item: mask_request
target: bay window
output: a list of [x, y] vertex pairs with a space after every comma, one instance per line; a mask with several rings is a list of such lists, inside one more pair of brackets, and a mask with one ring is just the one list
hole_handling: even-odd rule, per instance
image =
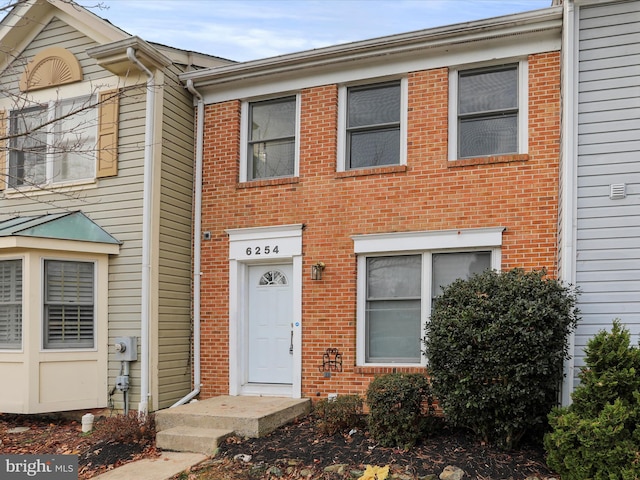
[[22, 285], [23, 281], [22, 272], [22, 260], [18, 259], [0, 260], [0, 349], [20, 349], [22, 345]]
[[44, 265], [44, 336], [44, 349], [69, 348], [94, 348], [94, 323], [95, 313], [94, 284], [94, 263], [88, 262], [45, 260]]

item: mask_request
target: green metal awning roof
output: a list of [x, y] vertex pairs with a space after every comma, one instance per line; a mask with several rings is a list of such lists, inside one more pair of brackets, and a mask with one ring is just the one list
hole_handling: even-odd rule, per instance
[[113, 237], [81, 212], [77, 211], [57, 214], [48, 214], [33, 216], [16, 217], [0, 222], [0, 237], [28, 237], [58, 239], [120, 245], [122, 243]]

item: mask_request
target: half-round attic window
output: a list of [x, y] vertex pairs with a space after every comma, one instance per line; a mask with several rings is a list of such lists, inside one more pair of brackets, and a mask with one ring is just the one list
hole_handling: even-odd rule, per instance
[[20, 91], [28, 91], [40, 89], [81, 81], [82, 79], [82, 69], [76, 57], [69, 51], [61, 47], [50, 47], [38, 53], [27, 66], [20, 81]]

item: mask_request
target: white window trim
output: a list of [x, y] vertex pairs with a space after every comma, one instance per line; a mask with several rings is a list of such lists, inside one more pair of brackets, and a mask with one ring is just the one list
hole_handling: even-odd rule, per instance
[[518, 150], [517, 154], [528, 154], [528, 121], [529, 117], [528, 108], [528, 63], [527, 59], [512, 60], [514, 61], [502, 60], [499, 64], [491, 63], [485, 63], [478, 65], [469, 65], [450, 68], [449, 75], [449, 104], [448, 121], [449, 125], [448, 157], [450, 161], [459, 160], [458, 155], [458, 114], [457, 110], [458, 104], [458, 78], [459, 72], [483, 67], [496, 66], [506, 64], [518, 63]]
[[[96, 173], [97, 165], [95, 164], [97, 160], [94, 155], [94, 171], [92, 177], [57, 182], [53, 181], [53, 172], [54, 166], [53, 155], [48, 148], [45, 154], [45, 181], [39, 185], [30, 185], [13, 187], [9, 187], [7, 182], [7, 187], [4, 194], [8, 198], [19, 196], [26, 192], [38, 194], [52, 193], [49, 189], [55, 188], [55, 193], [59, 193], [62, 188], [65, 192], [80, 189], [96, 184]], [[97, 94], [93, 91], [86, 95], [66, 97], [55, 100], [48, 99], [41, 102], [32, 102], [19, 109], [14, 108], [10, 109], [6, 124], [6, 134], [9, 135], [11, 127], [11, 114], [40, 105], [47, 104], [47, 121], [52, 122], [56, 117], [56, 112], [57, 106], [65, 102], [79, 100], [87, 98], [92, 102], [97, 102]], [[51, 137], [55, 136], [54, 125], [50, 124], [45, 129], [47, 137], [47, 145], [51, 145]], [[99, 133], [98, 105], [92, 107], [96, 111], [96, 115], [93, 138], [96, 139]], [[7, 180], [9, 177], [11, 162], [10, 154], [7, 153], [7, 158], [5, 164], [5, 173]]]
[[[338, 123], [337, 127], [338, 131], [337, 138], [337, 171], [340, 172], [370, 168], [379, 168], [377, 167], [370, 167], [355, 169], [346, 169], [347, 154], [346, 150], [347, 146], [346, 134], [347, 120], [347, 98], [348, 88], [358, 86], [374, 85], [380, 83], [391, 82], [398, 79], [376, 79], [364, 83], [341, 85], [338, 91]], [[400, 79], [400, 86], [401, 90], [400, 95], [401, 100], [400, 123], [400, 142], [399, 165], [406, 165], [407, 161], [407, 133], [408, 111], [408, 81], [405, 76]], [[394, 166], [392, 165], [385, 165], [379, 167]]]
[[24, 353], [25, 333], [25, 282], [26, 275], [25, 268], [25, 258], [22, 256], [9, 256], [5, 257], [0, 257], [0, 261], [21, 260], [22, 278], [22, 290], [21, 294], [22, 300], [22, 307], [21, 330], [21, 340], [19, 348], [0, 348], [0, 352], [5, 353]]
[[[294, 398], [301, 398], [302, 392], [302, 330], [303, 326], [302, 311], [302, 242], [303, 224], [298, 224], [234, 229], [225, 230], [229, 237], [229, 394], [234, 396], [239, 395], [269, 395], [290, 396]], [[246, 361], [247, 309], [246, 305], [248, 268], [253, 265], [270, 263], [275, 264], [290, 263], [293, 267], [293, 321], [294, 325], [293, 336], [293, 375], [291, 387], [287, 387], [283, 390], [277, 386], [262, 385], [253, 390], [244, 377], [247, 368]], [[278, 253], [264, 254], [264, 245], [274, 245], [275, 242], [279, 245]], [[256, 255], [256, 246], [261, 246], [262, 254]]]
[[249, 121], [250, 104], [256, 102], [294, 96], [296, 104], [295, 113], [295, 131], [294, 154], [294, 170], [293, 177], [299, 177], [299, 156], [300, 134], [301, 102], [299, 93], [291, 94], [283, 94], [266, 98], [256, 98], [248, 100], [242, 102], [241, 107], [240, 156], [239, 183], [251, 181], [269, 180], [281, 178], [291, 178], [289, 177], [273, 177], [262, 179], [248, 179], [248, 155]]
[[354, 243], [354, 251], [357, 255], [357, 309], [356, 362], [358, 366], [377, 366], [418, 367], [427, 365], [427, 359], [422, 355], [419, 363], [368, 363], [365, 356], [366, 328], [365, 310], [366, 298], [366, 258], [374, 256], [386, 256], [408, 254], [422, 254], [421, 319], [420, 327], [421, 331], [420, 338], [424, 338], [426, 320], [431, 308], [431, 266], [433, 253], [452, 252], [491, 251], [491, 268], [498, 271], [501, 269], [501, 252], [503, 227], [490, 228], [394, 233], [352, 236]]
[[[99, 340], [98, 309], [98, 290], [101, 286], [98, 283], [99, 275], [98, 271], [100, 263], [96, 260], [60, 257], [40, 257], [40, 283], [41, 287], [40, 298], [40, 348], [41, 352], [93, 352], [98, 351]], [[46, 332], [45, 325], [45, 310], [44, 306], [46, 293], [46, 284], [45, 263], [49, 261], [73, 262], [88, 263], [93, 263], [93, 347], [71, 348], [46, 348], [45, 343]]]

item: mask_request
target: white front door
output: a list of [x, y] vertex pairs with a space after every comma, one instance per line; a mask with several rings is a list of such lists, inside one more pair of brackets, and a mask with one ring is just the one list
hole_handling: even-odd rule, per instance
[[274, 384], [291, 384], [293, 377], [293, 274], [292, 264], [280, 264], [278, 265], [268, 265], [250, 266], [248, 278], [248, 310], [247, 383]]

